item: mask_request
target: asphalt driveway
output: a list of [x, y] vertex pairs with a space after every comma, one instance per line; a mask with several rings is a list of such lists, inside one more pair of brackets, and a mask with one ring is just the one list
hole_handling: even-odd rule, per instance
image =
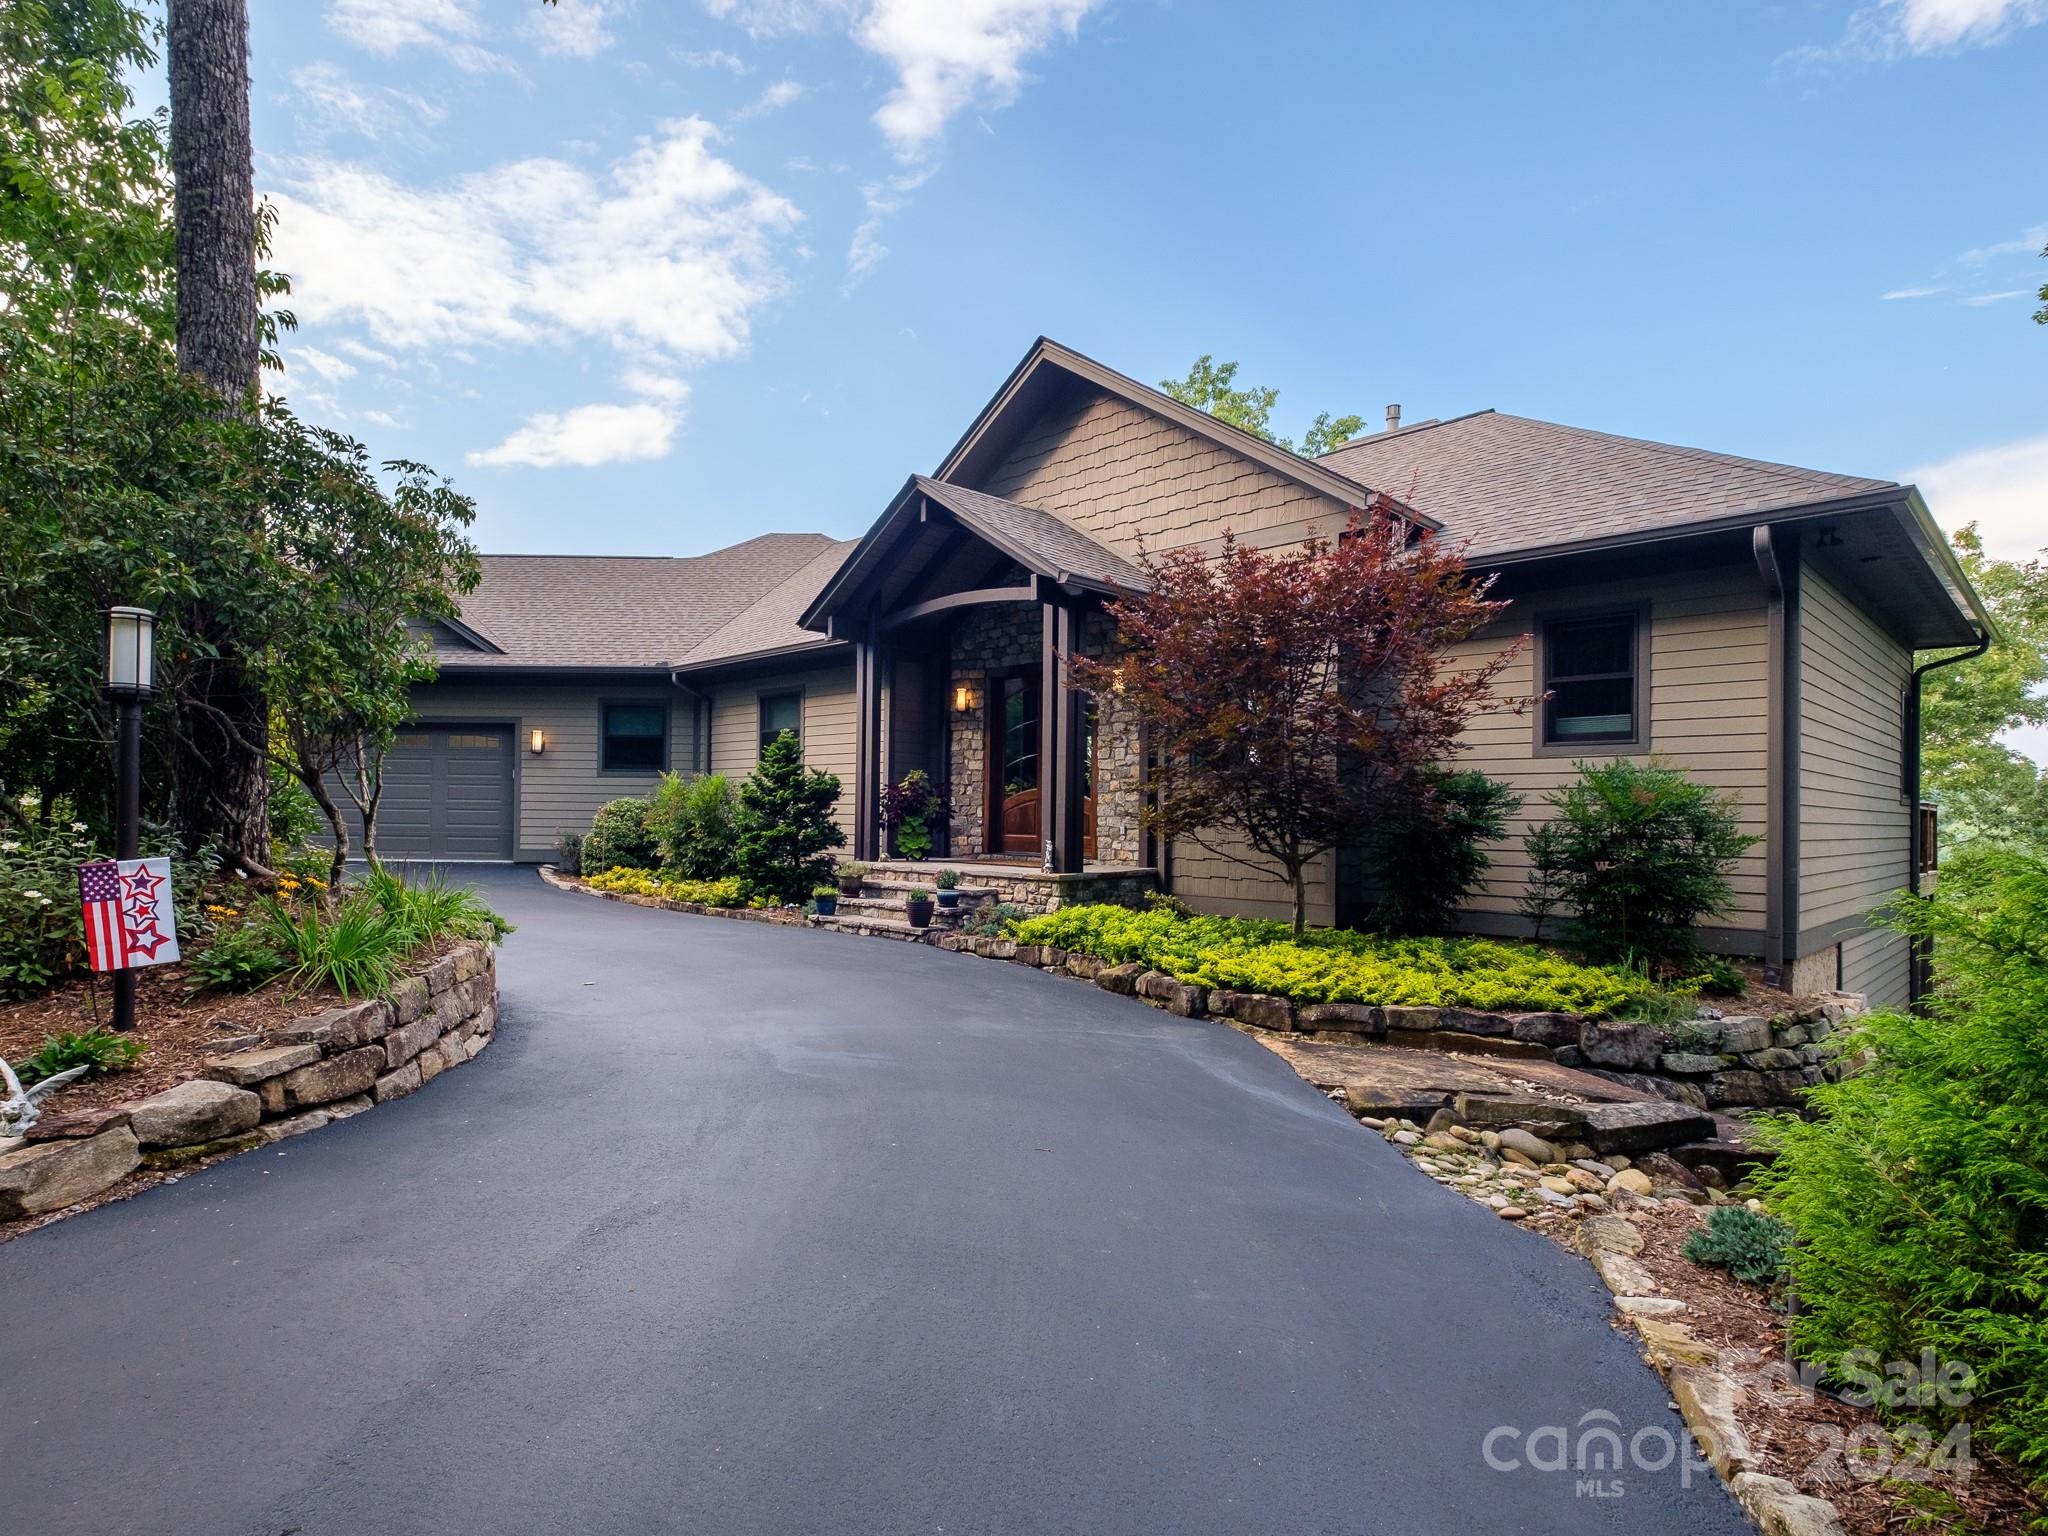
[[501, 957], [502, 1026], [490, 1051], [410, 1098], [0, 1246], [0, 1525], [39, 1536], [465, 1533], [1422, 1533], [1736, 1533], [1749, 1528], [1711, 1473], [1534, 1470], [1527, 1436], [1613, 1422], [1650, 1452], [1679, 1426], [1662, 1385], [1609, 1324], [1606, 1294], [1583, 1262], [1425, 1180], [1255, 1043], [1222, 1026], [1178, 1020], [1081, 984], [919, 947], [650, 911], [549, 890], [527, 872], [494, 871], [484, 883], [520, 929]]

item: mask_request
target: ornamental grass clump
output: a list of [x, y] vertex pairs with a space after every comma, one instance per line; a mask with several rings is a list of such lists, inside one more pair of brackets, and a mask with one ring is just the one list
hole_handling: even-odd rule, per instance
[[[1803, 1358], [1833, 1369], [1853, 1350], [1873, 1350], [1878, 1361], [1919, 1361], [1924, 1350], [1975, 1373], [1970, 1402], [1951, 1406], [1951, 1417], [1970, 1423], [1974, 1445], [2012, 1460], [2040, 1491], [2048, 1491], [2048, 1010], [2048, 860], [2010, 851], [1973, 851], [1951, 863], [1933, 900], [1908, 899], [1894, 917], [1897, 927], [1933, 942], [1940, 978], [1926, 1016], [1884, 1011], [1859, 1021], [1844, 1049], [1869, 1053], [1865, 1069], [1809, 1091], [1806, 1118], [1780, 1117], [1767, 1122], [1777, 1161], [1754, 1176], [1768, 1206], [1799, 1232], [1789, 1265], [1799, 1305], [1790, 1331]], [[1909, 1415], [1926, 1422], [1924, 1404]]]
[[1296, 938], [1287, 923], [1208, 916], [1185, 916], [1168, 909], [1138, 911], [1114, 905], [1081, 905], [1015, 923], [1018, 940], [1093, 954], [1111, 963], [1140, 962], [1180, 979], [1208, 987], [1282, 995], [1299, 1001], [1608, 1014], [1651, 988], [1646, 978], [1617, 969], [1577, 964], [1535, 947], [1481, 940], [1388, 939], [1342, 930], [1311, 930]]

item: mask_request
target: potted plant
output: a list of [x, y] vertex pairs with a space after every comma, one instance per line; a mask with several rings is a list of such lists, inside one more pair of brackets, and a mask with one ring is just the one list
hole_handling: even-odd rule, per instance
[[836, 868], [837, 894], [848, 897], [859, 897], [871, 867], [864, 862], [848, 860], [839, 862]]
[[820, 885], [814, 889], [812, 894], [814, 909], [820, 917], [831, 917], [835, 915], [839, 896], [839, 888], [834, 885]]
[[938, 871], [934, 882], [937, 893], [937, 906], [942, 911], [951, 911], [957, 909], [960, 899], [958, 887], [960, 877], [958, 871], [949, 868]]
[[928, 927], [931, 921], [933, 910], [933, 892], [927, 887], [914, 887], [908, 891], [905, 900], [906, 915], [911, 926], [920, 929]]
[[885, 787], [882, 794], [881, 821], [892, 834], [897, 856], [909, 860], [921, 860], [933, 851], [935, 829], [946, 824], [952, 813], [951, 801], [933, 785], [927, 773], [914, 768], [899, 783]]

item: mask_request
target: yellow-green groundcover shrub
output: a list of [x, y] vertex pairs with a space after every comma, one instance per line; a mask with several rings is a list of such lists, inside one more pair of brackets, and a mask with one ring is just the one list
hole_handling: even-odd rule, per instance
[[1353, 1002], [1376, 1005], [1451, 1006], [1490, 1011], [1555, 1011], [1605, 1015], [1651, 990], [1648, 980], [1620, 969], [1576, 964], [1539, 947], [1472, 939], [1380, 938], [1345, 930], [1313, 930], [1297, 939], [1286, 923], [1206, 916], [1180, 916], [1166, 909], [1139, 911], [1112, 905], [1080, 905], [1024, 920], [1015, 927], [1018, 941], [1081, 951], [1114, 963], [1138, 961], [1180, 979], [1209, 987], [1287, 996], [1299, 1002]]
[[664, 898], [675, 901], [715, 907], [739, 907], [749, 904], [744, 884], [737, 876], [708, 880], [668, 879], [642, 868], [615, 867], [599, 873], [585, 876], [584, 883], [601, 890]]

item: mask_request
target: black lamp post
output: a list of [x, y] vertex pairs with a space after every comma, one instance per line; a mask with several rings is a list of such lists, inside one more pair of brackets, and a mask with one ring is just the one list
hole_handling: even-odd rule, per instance
[[[117, 605], [106, 610], [106, 661], [104, 690], [116, 706], [117, 730], [116, 859], [129, 860], [139, 856], [142, 707], [154, 683], [154, 614], [147, 609]], [[116, 971], [113, 980], [113, 1020], [116, 1031], [131, 1032], [135, 1023], [135, 972], [125, 967]]]

